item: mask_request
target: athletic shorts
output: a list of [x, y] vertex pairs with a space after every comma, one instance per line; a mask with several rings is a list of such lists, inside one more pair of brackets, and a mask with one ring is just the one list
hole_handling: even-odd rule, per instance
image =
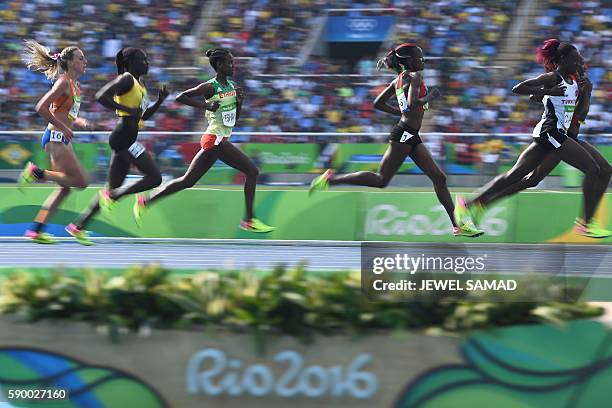
[[535, 142], [541, 147], [547, 150], [555, 150], [559, 148], [568, 138], [564, 129], [553, 128], [545, 131], [544, 130], [538, 135], [533, 137], [534, 142]]
[[567, 135], [567, 137], [575, 140], [578, 140], [578, 135], [577, 133], [569, 132], [568, 130]]
[[405, 125], [401, 120], [398, 124], [393, 127], [390, 133], [389, 141], [393, 141], [409, 145], [414, 147], [422, 143], [419, 133], [419, 131], [406, 125]]
[[212, 134], [203, 134], [201, 138], [200, 143], [201, 148], [205, 151], [207, 151], [214, 147], [219, 145], [223, 140], [224, 138], [223, 136], [219, 136]]
[[67, 146], [70, 142], [66, 138], [62, 132], [56, 130], [52, 130], [49, 128], [47, 128], [44, 133], [41, 139], [41, 144], [44, 151], [45, 148], [48, 142], [56, 142], [63, 143]]
[[121, 117], [115, 126], [109, 137], [109, 144], [112, 150], [119, 152], [133, 147], [137, 140], [139, 128], [138, 125], [138, 121], [132, 120], [128, 117]]

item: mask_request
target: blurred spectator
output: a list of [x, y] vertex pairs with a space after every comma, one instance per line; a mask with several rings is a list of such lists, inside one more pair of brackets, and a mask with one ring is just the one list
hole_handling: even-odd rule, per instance
[[[292, 66], [313, 33], [315, 20], [329, 8], [396, 8], [395, 34], [383, 48], [403, 41], [416, 41], [423, 47], [427, 60], [426, 85], [442, 87], [443, 98], [432, 103], [432, 111], [425, 116], [426, 128], [437, 132], [530, 133], [541, 114], [543, 107], [529, 104], [527, 98], [512, 95], [510, 89], [516, 82], [543, 72], [534, 60], [534, 48], [547, 38], [554, 37], [575, 43], [586, 58], [594, 88], [590, 114], [581, 133], [612, 132], [610, 106], [612, 95], [610, 60], [612, 7], [600, 0], [583, 2], [551, 0], [526, 34], [533, 38], [533, 44], [520, 55], [520, 70], [501, 79], [493, 64], [518, 2], [462, 0], [427, 1], [423, 0], [391, 0], [372, 2], [309, 0], [274, 1], [270, 0], [225, 1], [204, 33], [205, 47], [229, 46], [237, 58], [235, 81], [244, 88], [246, 95], [245, 108], [235, 130], [250, 132], [386, 132], [397, 118], [372, 110], [374, 97], [393, 79], [393, 74], [375, 71], [375, 58], [362, 59], [353, 69], [358, 76], [346, 76], [348, 65], [312, 55], [301, 67]], [[0, 3], [0, 34], [4, 47], [0, 48], [0, 129], [41, 130], [44, 124], [32, 107], [50, 85], [42, 75], [28, 72], [18, 58], [22, 39], [31, 37], [56, 50], [73, 43], [81, 45], [89, 60], [88, 73], [83, 78], [83, 115], [111, 127], [115, 118], [92, 99], [95, 91], [114, 74], [113, 55], [119, 47], [130, 45], [146, 48], [151, 60], [149, 91], [154, 96], [159, 82], [168, 81], [173, 92], [190, 88], [213, 74], [204, 58], [196, 58], [196, 63], [205, 69], [194, 76], [191, 71], [171, 71], [162, 69], [198, 55], [192, 31], [202, 4], [194, 0], [103, 0], [88, 3], [69, 0], [41, 1], [14, 0]], [[203, 112], [182, 105], [167, 103], [149, 123], [149, 129], [173, 131], [203, 130]], [[160, 155], [174, 143], [194, 138], [168, 134], [150, 138]], [[467, 162], [474, 160], [470, 145], [478, 139], [454, 139]], [[235, 134], [236, 141], [279, 142], [288, 139], [269, 135], [247, 137]], [[313, 136], [291, 136], [291, 141], [314, 142]], [[333, 141], [356, 141], [353, 136], [341, 136]], [[381, 141], [386, 137], [372, 137], [366, 140]]]
[[[539, 46], [544, 39], [555, 38], [573, 43], [582, 54], [588, 67], [587, 74], [593, 84], [593, 90], [589, 114], [585, 124], [581, 126], [581, 133], [612, 133], [612, 127], [612, 64], [612, 4], [601, 0], [585, 1], [570, 1], [550, 0], [541, 17], [537, 20], [534, 35], [533, 48]], [[542, 69], [533, 62], [533, 57], [524, 56], [527, 64], [524, 72], [541, 72]]]
[[[180, 89], [185, 87], [183, 77], [173, 78], [160, 69], [171, 65], [193, 51], [193, 40], [190, 31], [199, 14], [198, 10], [202, 3], [195, 0], [99, 0], [92, 2], [65, 0], [13, 0], [0, 2], [0, 37], [2, 41], [0, 52], [0, 129], [42, 130], [45, 122], [34, 112], [34, 106], [39, 98], [52, 86], [42, 74], [28, 71], [22, 62], [20, 56], [23, 40], [31, 37], [56, 52], [69, 45], [76, 44], [83, 50], [88, 60], [87, 72], [82, 78], [82, 101], [81, 110], [86, 118], [112, 126], [113, 116], [94, 100], [94, 93], [115, 74], [114, 56], [121, 47], [132, 46], [143, 48], [148, 54], [151, 65], [150, 79], [147, 85], [149, 92], [155, 96], [159, 82], [172, 81], [170, 89]], [[193, 123], [201, 119], [189, 110], [184, 119]], [[162, 109], [155, 119], [162, 122], [167, 110]]]

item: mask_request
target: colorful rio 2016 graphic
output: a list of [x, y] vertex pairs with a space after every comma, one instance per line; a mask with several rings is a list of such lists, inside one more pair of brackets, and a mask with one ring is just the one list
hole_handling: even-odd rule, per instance
[[[126, 407], [166, 408], [170, 406], [157, 391], [141, 380], [132, 375], [113, 368], [89, 364], [64, 355], [38, 349], [18, 347], [0, 347], [0, 401], [9, 401], [4, 403], [0, 402], [1, 407], [40, 407], [49, 406], [67, 408], [103, 408]], [[29, 390], [51, 389], [58, 390], [65, 390], [70, 398], [56, 401], [48, 399], [44, 401], [37, 400], [8, 400], [8, 394], [14, 394], [15, 390]]]
[[[474, 333], [461, 343], [453, 340], [435, 343], [443, 346], [437, 350], [448, 357], [437, 359], [429, 348], [432, 339], [422, 336], [423, 344], [408, 336], [399, 350], [407, 350], [420, 344], [418, 357], [410, 359], [400, 351], [392, 352], [392, 360], [375, 348], [356, 356], [344, 366], [339, 364], [338, 354], [308, 365], [299, 353], [284, 350], [273, 355], [270, 367], [259, 358], [257, 363], [247, 363], [253, 359], [245, 354], [246, 360], [233, 357], [239, 353], [209, 348], [195, 354], [187, 365], [176, 355], [166, 356], [179, 364], [160, 365], [158, 371], [140, 374], [166, 394], [179, 398], [188, 394], [196, 397], [180, 407], [210, 406], [221, 407], [250, 406], [250, 402], [279, 407], [279, 397], [300, 399], [325, 398], [309, 405], [306, 400], [299, 402], [304, 406], [327, 406], [340, 407], [355, 406], [360, 399], [371, 406], [382, 406], [373, 402], [395, 397], [393, 408], [455, 408], [459, 407], [488, 408], [548, 408], [552, 407], [581, 408], [609, 407], [609, 387], [612, 382], [612, 330], [601, 322], [580, 319], [560, 326], [538, 325], [513, 326]], [[0, 407], [121, 408], [125, 407], [166, 408], [172, 406], [156, 390], [143, 381], [121, 370], [87, 363], [78, 359], [36, 348], [1, 346], [0, 351]], [[9, 392], [18, 389], [47, 389], [66, 390], [70, 398], [60, 401], [38, 401], [33, 403], [6, 399]], [[186, 374], [184, 386], [178, 381], [168, 388], [167, 377], [177, 378]], [[112, 344], [114, 360], [122, 358], [121, 345]], [[202, 343], [200, 336], [196, 339], [187, 347], [195, 349]], [[273, 369], [280, 363], [284, 371]], [[143, 367], [137, 366], [133, 371], [142, 372]], [[411, 372], [412, 365], [423, 367]], [[326, 380], [328, 387], [321, 386]]]
[[574, 322], [560, 328], [539, 325], [513, 327], [477, 334], [464, 343], [461, 349], [464, 364], [450, 364], [432, 368], [411, 382], [395, 401], [394, 408], [433, 408], [480, 407], [511, 408], [523, 407], [538, 408], [558, 407], [575, 408], [593, 408], [609, 406], [609, 387], [612, 382], [612, 331], [601, 323], [586, 320]]
[[[264, 191], [257, 192], [255, 212], [275, 226], [277, 230], [259, 239], [312, 240], [401, 241], [414, 242], [467, 242], [470, 238], [461, 239], [452, 236], [448, 217], [433, 192], [400, 192], [332, 191], [315, 195], [309, 199], [306, 191]], [[253, 238], [253, 234], [241, 230], [237, 222], [244, 213], [243, 191], [189, 189], [160, 202], [145, 213], [142, 226], [136, 225], [132, 215], [133, 200], [120, 200], [111, 216], [100, 214], [87, 226], [94, 236], [186, 238], [219, 238], [228, 239]], [[486, 233], [477, 242], [538, 243], [547, 242], [609, 244], [612, 239], [596, 240], [576, 235], [573, 222], [580, 211], [582, 198], [580, 192], [564, 193], [539, 192], [535, 193], [522, 193], [503, 201], [489, 210], [481, 222]], [[35, 187], [20, 192], [12, 188], [3, 189], [0, 198], [0, 236], [21, 236], [30, 225], [42, 203], [51, 192], [51, 188]], [[97, 192], [97, 188], [90, 188], [70, 195], [46, 230], [57, 236], [67, 236], [63, 228], [75, 219]], [[596, 213], [596, 218], [601, 225], [609, 226], [612, 218], [612, 207], [608, 204], [612, 194], [606, 194]]]

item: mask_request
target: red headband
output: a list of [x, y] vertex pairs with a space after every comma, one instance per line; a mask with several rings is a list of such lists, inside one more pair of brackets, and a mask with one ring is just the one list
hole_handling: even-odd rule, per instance
[[394, 51], [396, 51], [400, 48], [407, 46], [409, 46], [413, 47], [417, 45], [414, 43], [403, 43], [401, 44], [396, 47], [395, 47]]

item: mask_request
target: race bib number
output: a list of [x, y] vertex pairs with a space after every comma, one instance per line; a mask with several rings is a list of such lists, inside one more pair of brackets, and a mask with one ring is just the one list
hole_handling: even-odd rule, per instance
[[403, 112], [407, 111], [408, 109], [408, 105], [406, 97], [403, 90], [400, 91], [402, 92], [399, 92], [396, 94], [400, 111]]
[[564, 107], [564, 128], [567, 129], [570, 127], [575, 109], [575, 105], [567, 105], [565, 106]]
[[234, 108], [233, 110], [221, 112], [222, 116], [223, 125], [225, 126], [232, 127], [235, 125], [236, 119], [236, 111]]
[[74, 120], [77, 118], [80, 108], [81, 100], [80, 96], [74, 96], [74, 99], [73, 104], [68, 114], [69, 119]]
[[63, 133], [55, 130], [51, 130], [50, 132], [50, 136], [49, 141], [52, 142], [58, 142], [63, 143], [64, 141], [64, 137]]
[[409, 140], [410, 138], [414, 136], [410, 133], [406, 131], [404, 131], [400, 139], [400, 143], [403, 143]]
[[151, 103], [150, 98], [149, 100], [148, 94], [145, 93], [142, 98], [140, 106], [141, 109], [143, 114], [145, 114], [144, 113]]
[[137, 158], [145, 152], [145, 147], [141, 144], [137, 142], [135, 142], [128, 148], [128, 152], [135, 158]]

